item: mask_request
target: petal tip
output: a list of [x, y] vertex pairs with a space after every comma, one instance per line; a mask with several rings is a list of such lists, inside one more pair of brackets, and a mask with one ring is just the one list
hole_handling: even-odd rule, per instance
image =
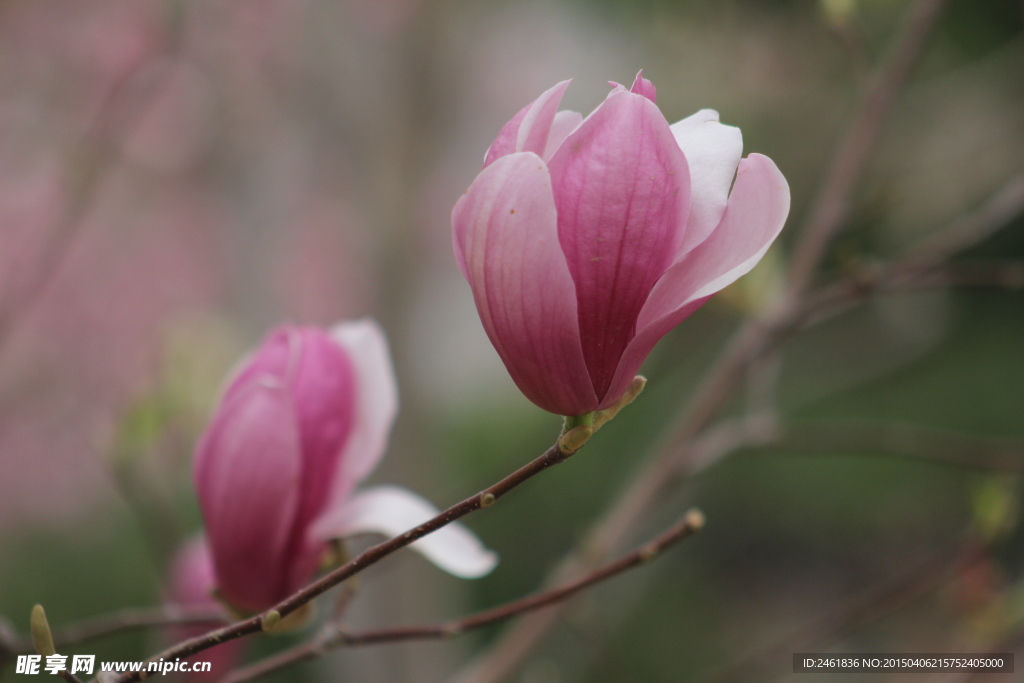
[[632, 86], [630, 92], [641, 95], [656, 103], [656, 89], [651, 81], [643, 77], [643, 68], [637, 73]]

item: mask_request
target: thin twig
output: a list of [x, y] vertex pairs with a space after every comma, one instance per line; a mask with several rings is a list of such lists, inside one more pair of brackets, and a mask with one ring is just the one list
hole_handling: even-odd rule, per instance
[[[164, 607], [120, 610], [56, 629], [53, 636], [55, 644], [59, 647], [73, 645], [133, 630], [158, 627], [185, 626], [214, 626], [228, 621], [221, 609], [210, 607], [190, 607], [169, 605]], [[19, 638], [12, 632], [8, 637], [0, 639], [0, 649], [13, 655], [35, 653], [35, 648], [25, 639]]]
[[822, 313], [841, 310], [878, 290], [898, 289], [926, 282], [929, 277], [948, 278], [949, 284], [988, 284], [1018, 289], [1024, 281], [1019, 264], [1009, 263], [973, 270], [969, 264], [944, 264], [945, 259], [982, 241], [1024, 214], [1024, 170], [1011, 177], [1003, 186], [978, 208], [956, 219], [909, 249], [904, 256], [889, 264], [879, 267], [862, 269], [841, 281], [823, 288], [805, 297], [801, 305], [800, 316], [806, 319]]
[[125, 609], [54, 630], [54, 641], [59, 646], [76, 644], [130, 630], [158, 627], [183, 626], [211, 626], [227, 622], [224, 611], [215, 607], [169, 606], [152, 609]]
[[919, 0], [910, 11], [887, 60], [872, 76], [850, 125], [834, 156], [824, 184], [811, 208], [801, 231], [801, 240], [793, 255], [789, 276], [791, 292], [802, 292], [811, 281], [829, 243], [846, 221], [858, 185], [881, 137], [883, 127], [921, 54], [925, 43], [940, 15], [945, 0]]
[[755, 680], [754, 673], [764, 673], [774, 667], [781, 669], [780, 663], [790, 664], [792, 652], [821, 651], [858, 628], [896, 612], [944, 586], [964, 568], [978, 560], [984, 552], [973, 535], [968, 534], [966, 540], [958, 544], [952, 554], [948, 549], [879, 586], [873, 586], [839, 604], [829, 605], [827, 609], [802, 627], [765, 647], [752, 651], [704, 678], [702, 683], [734, 683]]
[[0, 353], [12, 337], [18, 318], [27, 313], [56, 277], [92, 208], [106, 174], [116, 167], [121, 155], [114, 141], [114, 133], [124, 138], [141, 122], [170, 76], [172, 67], [167, 66], [154, 83], [149, 84], [149, 92], [142, 102], [122, 113], [125, 93], [147, 66], [160, 60], [176, 56], [181, 48], [181, 24], [168, 22], [169, 29], [163, 39], [164, 44], [153, 53], [141, 55], [106, 92], [95, 115], [71, 151], [67, 166], [71, 172], [66, 180], [67, 202], [51, 230], [28, 283], [0, 307]]
[[[353, 559], [285, 599], [266, 612], [182, 642], [150, 657], [147, 661], [169, 660], [189, 656], [228, 641], [262, 631], [264, 616], [277, 611], [276, 619], [288, 615], [322, 594], [398, 550], [464, 516], [490, 504], [530, 478], [570, 457], [575, 451], [566, 452], [556, 444], [534, 460], [490, 487], [448, 508], [430, 520], [400, 535], [368, 548]], [[117, 683], [140, 680], [139, 672], [127, 672], [114, 679]]]
[[351, 582], [355, 580], [349, 580], [342, 588], [340, 593], [335, 601], [331, 614], [332, 621], [338, 621], [341, 619], [356, 595], [356, 588]]
[[847, 56], [854, 76], [857, 81], [858, 85], [866, 85], [870, 72], [870, 61], [867, 52], [867, 44], [862, 27], [852, 18], [838, 23], [831, 23], [829, 28], [840, 44]]
[[[1014, 291], [1024, 289], [1024, 261], [979, 261], [977, 262], [959, 262], [949, 264], [935, 271], [931, 276], [925, 275], [918, 278], [916, 284], [923, 287], [996, 288]], [[889, 286], [889, 290], [895, 289]]]
[[996, 231], [1017, 218], [1024, 209], [1024, 168], [1008, 179], [998, 191], [978, 208], [965, 214], [931, 236], [921, 241], [913, 250], [910, 256], [917, 263], [921, 265], [940, 263], [947, 256], [984, 241]]
[[788, 454], [808, 454], [843, 453], [876, 456], [893, 456], [925, 462], [990, 471], [1017, 472], [1024, 470], [1024, 440], [980, 436], [916, 425], [860, 421], [843, 423], [799, 423], [788, 425], [780, 429], [776, 440], [767, 444], [771, 449]]
[[652, 560], [669, 547], [691, 536], [701, 529], [704, 523], [703, 513], [692, 509], [676, 524], [656, 538], [617, 560], [607, 564], [587, 575], [554, 588], [458, 619], [437, 624], [391, 628], [359, 632], [348, 632], [330, 628], [315, 641], [294, 647], [253, 665], [234, 671], [222, 679], [222, 683], [241, 683], [255, 679], [303, 660], [319, 656], [331, 649], [415, 640], [445, 639], [454, 637], [524, 613], [541, 609], [564, 601], [581, 591]]
[[876, 421], [822, 422], [794, 422], [780, 425], [768, 415], [753, 415], [722, 421], [693, 441], [689, 451], [689, 473], [693, 474], [702, 471], [727, 455], [742, 450], [751, 450], [763, 455], [764, 450], [787, 455], [811, 455], [846, 454], [873, 457], [896, 457], [929, 463], [989, 471], [1016, 472], [1024, 471], [1024, 440], [983, 436], [925, 426]]

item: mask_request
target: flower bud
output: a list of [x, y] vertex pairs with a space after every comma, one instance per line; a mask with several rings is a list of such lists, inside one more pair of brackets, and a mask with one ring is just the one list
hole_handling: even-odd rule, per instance
[[[357, 484], [371, 473], [385, 450], [388, 434], [397, 409], [397, 392], [385, 338], [377, 325], [369, 320], [338, 325], [331, 332], [312, 327], [284, 327], [274, 331], [233, 376], [196, 452], [195, 479], [214, 568], [217, 594], [236, 611], [252, 614], [269, 609], [308, 582], [319, 569], [334, 539], [365, 532], [399, 534], [437, 514], [437, 510], [414, 494], [392, 486], [352, 493]], [[496, 560], [465, 528], [452, 524], [412, 545], [445, 569], [462, 576], [479, 576], [491, 570]]]
[[32, 609], [30, 621], [30, 632], [33, 645], [37, 653], [45, 657], [53, 655], [56, 653], [55, 647], [50, 628], [43, 608], [40, 604], [36, 604]]
[[639, 73], [630, 90], [618, 85], [589, 117], [557, 108], [569, 81], [557, 84], [517, 114], [500, 132], [485, 157], [485, 167], [455, 206], [452, 217], [455, 258], [471, 287], [484, 328], [518, 387], [535, 405], [560, 415], [577, 416], [614, 406], [627, 390], [654, 344], [717, 292], [753, 268], [781, 230], [789, 211], [789, 186], [771, 159], [754, 153], [741, 161], [742, 139], [739, 129], [719, 124], [717, 111], [703, 110], [670, 126], [655, 104], [655, 87]]

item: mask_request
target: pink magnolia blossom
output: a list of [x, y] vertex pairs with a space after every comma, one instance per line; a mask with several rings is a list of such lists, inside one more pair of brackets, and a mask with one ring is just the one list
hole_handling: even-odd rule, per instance
[[618, 85], [588, 117], [557, 109], [569, 81], [560, 82], [518, 113], [505, 126], [486, 153], [484, 168], [455, 206], [452, 217], [454, 247], [459, 267], [470, 284], [485, 330], [518, 387], [533, 403], [556, 414], [577, 415], [608, 407], [621, 397], [655, 343], [717, 292], [753, 268], [781, 230], [789, 211], [789, 187], [772, 160], [754, 153], [742, 160], [742, 137], [738, 128], [719, 124], [717, 111], [703, 110], [670, 126], [655, 103], [655, 87], [639, 73], [630, 91]]
[[[203, 536], [196, 536], [185, 543], [179, 548], [172, 560], [168, 578], [168, 589], [167, 602], [174, 606], [189, 607], [217, 607], [214, 595], [216, 582], [212, 558], [208, 544]], [[241, 660], [243, 641], [234, 640], [226, 642], [192, 657], [188, 661], [202, 661], [211, 663], [210, 672], [190, 672], [184, 678], [196, 683], [218, 680]], [[174, 640], [190, 638], [207, 632], [210, 627], [196, 626], [178, 629]]]
[[[360, 321], [336, 326], [329, 333], [314, 327], [284, 327], [274, 331], [234, 375], [198, 448], [195, 465], [195, 480], [215, 569], [219, 596], [241, 611], [255, 612], [268, 608], [308, 582], [317, 571], [331, 540], [363, 532], [397, 535], [437, 514], [437, 510], [418, 495], [391, 485], [354, 492], [356, 485], [370, 474], [382, 456], [397, 408], [397, 389], [384, 335], [375, 322]], [[464, 527], [452, 524], [411, 545], [444, 570], [461, 577], [479, 577], [491, 571], [497, 559]]]

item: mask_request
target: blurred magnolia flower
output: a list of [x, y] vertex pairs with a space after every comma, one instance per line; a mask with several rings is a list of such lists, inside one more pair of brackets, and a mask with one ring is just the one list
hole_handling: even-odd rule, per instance
[[[211, 554], [205, 538], [197, 535], [179, 548], [172, 560], [168, 577], [167, 602], [173, 605], [187, 607], [213, 607], [218, 604], [214, 598], [215, 576]], [[187, 674], [187, 681], [213, 681], [218, 679], [241, 659], [242, 641], [234, 640], [223, 643], [194, 657], [189, 661], [207, 661], [211, 664], [209, 672], [191, 672]], [[178, 638], [183, 639], [193, 637], [209, 631], [209, 627], [198, 626], [179, 629]]]
[[190, 606], [216, 605], [213, 595], [215, 584], [215, 578], [212, 559], [204, 537], [196, 536], [185, 543], [178, 549], [172, 561], [168, 579], [168, 602], [175, 605]]
[[[194, 475], [213, 560], [219, 597], [241, 612], [256, 612], [270, 607], [308, 582], [324, 559], [332, 540], [365, 532], [394, 536], [438, 514], [436, 509], [420, 496], [399, 487], [383, 486], [354, 492], [355, 487], [373, 471], [384, 451], [397, 407], [397, 391], [385, 337], [372, 320], [337, 325], [329, 333], [315, 327], [283, 327], [273, 332], [234, 375], [198, 447]], [[456, 576], [471, 578], [488, 574], [497, 560], [464, 526], [452, 524], [410, 545], [437, 565]]]
[[753, 153], [743, 161], [740, 129], [719, 124], [717, 111], [702, 110], [670, 127], [655, 104], [655, 87], [639, 73], [630, 91], [615, 83], [611, 94], [587, 117], [557, 108], [569, 81], [560, 82], [514, 116], [498, 135], [485, 156], [484, 168], [455, 206], [452, 219], [454, 247], [458, 264], [471, 286], [483, 326], [518, 387], [534, 404], [554, 413], [575, 416], [614, 405], [624, 392], [656, 342], [717, 292], [753, 268], [781, 230], [790, 209], [787, 182], [770, 158]]

